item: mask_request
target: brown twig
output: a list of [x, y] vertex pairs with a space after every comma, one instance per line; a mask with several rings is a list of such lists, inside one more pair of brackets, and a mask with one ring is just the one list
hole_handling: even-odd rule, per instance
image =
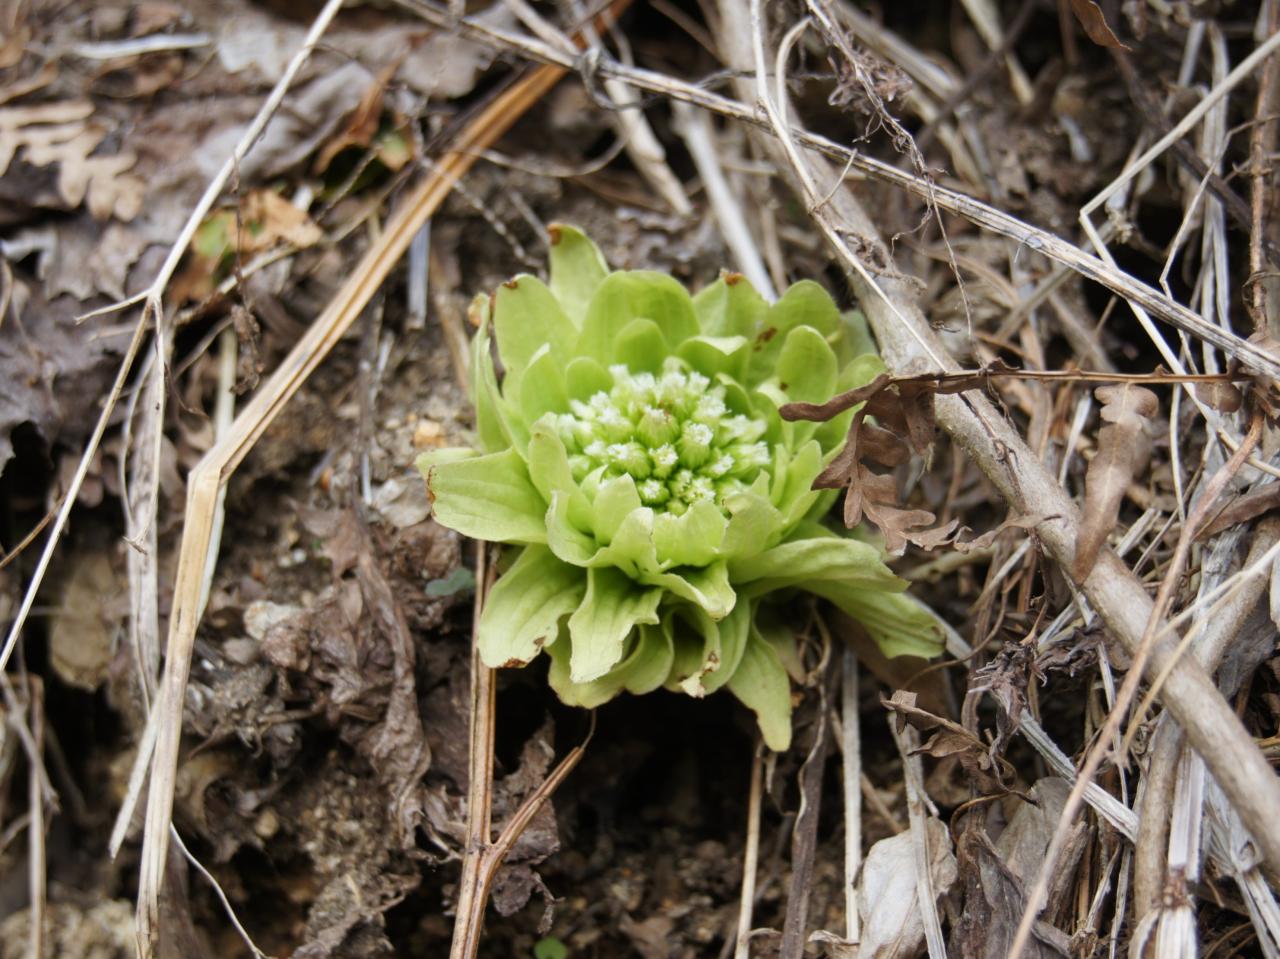
[[[966, 391], [979, 388], [988, 381], [1001, 378], [1048, 382], [1132, 384], [1146, 386], [1158, 384], [1200, 384], [1246, 382], [1250, 379], [1247, 375], [1236, 373], [1192, 374], [1171, 374], [1160, 370], [1147, 374], [1128, 374], [1100, 371], [1078, 370], [1041, 370], [1013, 368], [998, 360], [976, 369], [901, 375], [882, 375], [880, 385], [885, 388], [897, 385], [926, 385], [938, 387], [938, 393]], [[835, 396], [824, 403], [788, 403], [781, 409], [783, 419], [828, 420], [863, 401], [873, 383]]]
[[825, 677], [819, 682], [818, 693], [819, 699], [814, 741], [799, 773], [800, 805], [793, 829], [791, 849], [791, 879], [786, 902], [786, 912], [779, 956], [783, 959], [800, 959], [803, 955], [806, 941], [807, 921], [817, 846], [817, 831], [822, 797], [825, 762], [829, 744], [827, 715], [828, 681]]
[[491, 843], [491, 823], [496, 692], [495, 671], [481, 662], [478, 646], [478, 625], [485, 597], [493, 576], [486, 568], [487, 544], [476, 542], [476, 586], [470, 666], [469, 771], [468, 778], [466, 836], [456, 909], [456, 916], [451, 957], [455, 959], [473, 955], [478, 944], [485, 899], [481, 889], [483, 858]]
[[[1052, 840], [1045, 854], [1035, 882], [1029, 892], [1027, 903], [1010, 951], [1011, 959], [1017, 959], [1029, 942], [1035, 920], [1069, 833], [1070, 826], [1082, 802], [1085, 784], [1092, 781], [1121, 726], [1127, 717], [1147, 665], [1164, 630], [1164, 621], [1180, 583], [1198, 528], [1211, 513], [1214, 503], [1241, 467], [1261, 437], [1264, 418], [1260, 410], [1253, 415], [1248, 433], [1238, 449], [1208, 483], [1183, 529], [1148, 617], [1147, 626], [1134, 652], [1133, 660], [1104, 726], [1098, 733], [1063, 809]], [[1120, 756], [1114, 757], [1118, 765], [1124, 763], [1122, 746]]]
[[[591, 724], [583, 743], [571, 750], [546, 779], [521, 804], [495, 840], [490, 840], [496, 693], [495, 672], [480, 661], [476, 637], [473, 630], [472, 661], [472, 688], [467, 825], [467, 835], [450, 959], [474, 959], [480, 943], [485, 910], [494, 878], [505, 857], [533, 818], [582, 758], [595, 730], [595, 713], [591, 713]], [[484, 590], [479, 584], [484, 578], [484, 543], [478, 543], [476, 621], [482, 607]]]
[[[1272, 165], [1269, 159], [1274, 155], [1279, 125], [1276, 116], [1277, 102], [1280, 98], [1280, 64], [1271, 58], [1264, 65], [1260, 78], [1253, 125], [1250, 136], [1249, 173], [1250, 184], [1249, 251], [1250, 276], [1246, 286], [1245, 303], [1254, 322], [1255, 331], [1265, 331], [1274, 336], [1280, 333], [1280, 329], [1272, 329], [1268, 314], [1269, 284], [1264, 274], [1267, 264], [1263, 251], [1267, 244], [1265, 218], [1269, 202]], [[1280, 31], [1280, 4], [1272, 3], [1269, 8], [1267, 28], [1269, 33]]]

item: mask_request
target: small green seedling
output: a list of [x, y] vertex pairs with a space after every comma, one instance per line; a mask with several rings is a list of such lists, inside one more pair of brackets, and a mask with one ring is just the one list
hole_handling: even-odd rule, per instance
[[[480, 325], [471, 353], [477, 448], [440, 450], [420, 457], [438, 522], [471, 537], [513, 545], [511, 562], [486, 599], [477, 634], [481, 658], [491, 667], [522, 667], [544, 650], [551, 656], [550, 682], [564, 703], [594, 708], [623, 692], [642, 694], [664, 687], [699, 698], [724, 686], [755, 713], [766, 745], [785, 750], [791, 741], [791, 674], [800, 669], [790, 608], [799, 592], [822, 596], [863, 624], [887, 655], [932, 656], [940, 650], [943, 636], [933, 617], [903, 594], [906, 583], [887, 568], [877, 547], [825, 525], [836, 491], [812, 489], [813, 481], [843, 445], [852, 410], [827, 423], [784, 422], [777, 409], [790, 401], [818, 402], [869, 382], [884, 369], [878, 357], [855, 346], [865, 342], [821, 286], [804, 280], [771, 305], [740, 275], [728, 273], [694, 297], [671, 276], [649, 271], [610, 271], [596, 246], [577, 229], [561, 225], [552, 229], [549, 285], [523, 274], [475, 303]], [[501, 378], [490, 350], [495, 336]]]
[[534, 959], [568, 959], [568, 950], [562, 941], [554, 937], [545, 937], [534, 944], [533, 953]]

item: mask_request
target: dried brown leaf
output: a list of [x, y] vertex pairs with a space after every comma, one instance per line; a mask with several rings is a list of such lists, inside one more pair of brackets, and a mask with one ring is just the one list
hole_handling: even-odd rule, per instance
[[1216, 380], [1208, 382], [1199, 382], [1194, 384], [1193, 391], [1197, 399], [1211, 408], [1224, 413], [1234, 413], [1241, 408], [1243, 401], [1243, 395], [1240, 389], [1233, 384], [1225, 381]]
[[990, 548], [996, 540], [1006, 533], [1017, 530], [1026, 533], [1032, 532], [1042, 522], [1055, 517], [1038, 515], [1028, 516], [1011, 516], [995, 528], [967, 541], [961, 541], [957, 538], [950, 545], [958, 551], [964, 553]]
[[[979, 823], [979, 817], [968, 817], [957, 841], [958, 870], [964, 891], [964, 904], [959, 921], [952, 932], [951, 946], [955, 954], [982, 959], [1001, 959], [1008, 955], [1026, 900], [1026, 894], [1021, 880], [1005, 863]], [[1036, 921], [1030, 942], [1022, 955], [1036, 959], [1056, 959], [1070, 955], [1069, 940], [1063, 932], [1043, 921]]]
[[[875, 959], [908, 959], [919, 955], [924, 941], [924, 929], [917, 897], [920, 886], [914, 836], [909, 831], [875, 843], [869, 852], [861, 876], [858, 892], [858, 910], [862, 917], [862, 935], [857, 955]], [[956, 880], [957, 868], [950, 835], [944, 823], [932, 817], [924, 821], [931, 881], [929, 885], [938, 896], [944, 896]]]
[[240, 215], [245, 227], [236, 241], [242, 253], [255, 253], [271, 248], [282, 241], [299, 248], [304, 248], [315, 244], [322, 238], [322, 232], [306, 212], [291, 203], [275, 191], [262, 189], [253, 191], [245, 197], [241, 207]]
[[934, 402], [934, 398], [939, 390], [938, 384], [930, 383], [900, 383], [898, 387], [901, 413], [908, 441], [913, 452], [919, 455], [924, 453], [932, 446], [937, 430]]
[[1144, 426], [1158, 409], [1158, 400], [1155, 394], [1143, 387], [1127, 383], [1099, 387], [1094, 394], [1102, 404], [1100, 416], [1108, 424], [1099, 431], [1097, 452], [1088, 468], [1083, 516], [1071, 573], [1078, 583], [1087, 578], [1107, 537], [1115, 526], [1124, 492], [1146, 460], [1149, 449]]
[[[893, 555], [901, 555], [909, 541], [928, 550], [944, 544], [958, 523], [954, 521], [934, 530], [935, 514], [922, 509], [902, 509], [893, 476], [872, 471], [864, 461], [891, 468], [907, 461], [913, 453], [924, 453], [932, 441], [935, 429], [932, 384], [897, 383], [883, 374], [865, 386], [838, 396], [825, 404], [788, 404], [781, 412], [786, 419], [825, 419], [862, 403], [850, 424], [846, 445], [814, 482], [814, 489], [847, 488], [843, 509], [843, 520], [848, 527], [856, 526], [864, 517], [883, 533], [886, 550]], [[874, 416], [882, 426], [866, 422], [868, 416]]]
[[123, 221], [132, 220], [141, 210], [144, 186], [140, 179], [128, 172], [135, 164], [136, 157], [127, 151], [105, 156], [95, 152], [109, 132], [93, 120], [93, 105], [87, 101], [56, 101], [38, 106], [0, 108], [0, 176], [6, 172], [14, 159], [18, 158], [35, 167], [58, 167], [58, 192], [69, 210], [85, 204], [96, 219], [116, 218]]
[[1280, 507], [1280, 483], [1272, 483], [1234, 498], [1201, 529], [1197, 533], [1197, 539], [1205, 539], [1233, 526], [1249, 521]]
[[1129, 46], [1120, 41], [1109, 25], [1099, 5], [1093, 0], [1071, 0], [1071, 10], [1090, 39], [1099, 46], [1124, 50], [1130, 50]]
[[995, 755], [987, 744], [960, 724], [917, 707], [915, 693], [899, 690], [889, 700], [882, 700], [883, 706], [920, 731], [935, 734], [915, 752], [937, 758], [956, 757], [965, 772], [980, 792], [986, 795], [1000, 795], [1008, 791], [1006, 783], [1013, 775], [1013, 767], [1001, 757]]
[[842, 519], [850, 528], [865, 518], [882, 532], [888, 553], [900, 555], [910, 542], [928, 551], [951, 542], [959, 522], [954, 520], [940, 527], [931, 527], [937, 517], [928, 510], [902, 508], [892, 476], [871, 470], [866, 463], [892, 468], [907, 462], [912, 455], [925, 455], [933, 444], [937, 429], [934, 402], [937, 395], [958, 393], [986, 386], [992, 376], [1015, 372], [999, 360], [978, 371], [894, 377], [882, 374], [863, 386], [840, 394], [823, 404], [795, 403], [784, 405], [779, 412], [785, 420], [824, 421], [859, 406], [851, 422], [845, 446], [814, 482], [814, 489], [847, 488]]
[[923, 549], [930, 550], [945, 544], [958, 525], [958, 520], [954, 519], [940, 527], [931, 527], [937, 518], [932, 512], [920, 509], [901, 509], [881, 500], [866, 500], [861, 504], [865, 515], [883, 534], [886, 551], [892, 555], [901, 555], [909, 541]]
[[338, 154], [350, 147], [369, 148], [379, 130], [387, 85], [400, 67], [400, 60], [395, 60], [381, 70], [362, 97], [360, 102], [347, 116], [344, 126], [321, 149], [312, 166], [313, 173], [320, 173], [326, 170]]

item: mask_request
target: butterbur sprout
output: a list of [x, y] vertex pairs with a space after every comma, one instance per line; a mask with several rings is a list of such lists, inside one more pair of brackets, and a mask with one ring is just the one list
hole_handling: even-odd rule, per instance
[[[812, 482], [843, 445], [852, 410], [826, 423], [785, 422], [777, 410], [788, 401], [818, 402], [871, 381], [884, 367], [820, 285], [802, 280], [771, 305], [740, 275], [728, 273], [693, 297], [672, 276], [648, 271], [610, 271], [596, 246], [576, 228], [552, 228], [549, 285], [530, 275], [518, 276], [478, 303], [481, 325], [471, 347], [476, 448], [440, 450], [420, 457], [438, 522], [470, 537], [512, 544], [513, 560], [486, 598], [478, 629], [479, 654], [489, 667], [524, 666], [544, 650], [550, 655], [550, 684], [565, 703], [592, 708], [624, 692], [641, 695], [663, 687], [699, 698], [724, 686], [755, 713], [766, 745], [783, 751], [791, 739], [791, 674], [800, 668], [796, 640], [784, 611], [804, 591], [826, 599], [858, 621], [888, 655], [932, 656], [942, 648], [942, 633], [933, 616], [902, 593], [907, 584], [887, 568], [878, 547], [828, 526], [825, 519], [837, 491], [812, 489]], [[501, 380], [493, 359], [490, 336], [496, 338]]]

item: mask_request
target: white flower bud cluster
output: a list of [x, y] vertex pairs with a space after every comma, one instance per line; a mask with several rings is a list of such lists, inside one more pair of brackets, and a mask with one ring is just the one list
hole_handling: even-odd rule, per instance
[[624, 365], [611, 366], [612, 390], [598, 392], [587, 401], [571, 400], [569, 412], [556, 417], [556, 428], [567, 449], [574, 480], [588, 488], [624, 474], [634, 478], [642, 504], [679, 515], [700, 499], [722, 507], [725, 496], [746, 489], [771, 459], [769, 446], [762, 440], [767, 425], [729, 411], [725, 401], [725, 389], [673, 357], [668, 359], [661, 374], [633, 373]]

